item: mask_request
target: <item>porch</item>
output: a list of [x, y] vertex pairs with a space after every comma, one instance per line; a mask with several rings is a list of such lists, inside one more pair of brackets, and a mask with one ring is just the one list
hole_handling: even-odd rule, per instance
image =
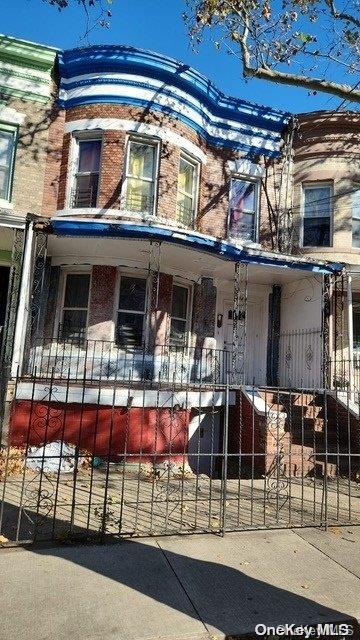
[[[95, 381], [116, 382], [209, 385], [230, 383], [234, 385], [277, 386], [293, 388], [318, 388], [323, 386], [324, 303], [324, 275], [332, 270], [303, 260], [289, 259], [255, 249], [245, 249], [224, 243], [209, 252], [204, 237], [196, 238], [196, 243], [174, 233], [161, 241], [147, 237], [137, 238], [138, 230], [131, 232], [123, 225], [127, 237], [105, 237], [101, 228], [96, 237], [71, 236], [67, 227], [63, 234], [38, 232], [33, 255], [33, 267], [30, 272], [31, 287], [23, 283], [22, 295], [29, 310], [17, 323], [12, 370], [13, 376]], [[113, 225], [110, 231], [115, 235], [120, 225]], [[234, 256], [244, 261], [234, 263]]]

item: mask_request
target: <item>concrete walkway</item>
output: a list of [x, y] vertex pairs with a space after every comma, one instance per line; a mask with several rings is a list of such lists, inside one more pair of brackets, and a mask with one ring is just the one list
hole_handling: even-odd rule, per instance
[[125, 541], [105, 546], [62, 547], [41, 549], [3, 549], [0, 553], [1, 594], [0, 605], [0, 637], [9, 640], [183, 640], [220, 639], [254, 633], [256, 624], [274, 625], [288, 623], [306, 624], [342, 621], [351, 618], [360, 619], [360, 528], [333, 528], [326, 532], [308, 529], [227, 534], [223, 539], [213, 535]]

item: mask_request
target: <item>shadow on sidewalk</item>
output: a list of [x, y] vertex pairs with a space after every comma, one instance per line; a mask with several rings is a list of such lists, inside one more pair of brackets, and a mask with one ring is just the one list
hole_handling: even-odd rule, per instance
[[[342, 612], [322, 605], [314, 601], [247, 575], [241, 571], [225, 564], [187, 556], [164, 549], [154, 540], [135, 541], [122, 539], [115, 544], [103, 544], [37, 547], [33, 545], [28, 548], [40, 558], [50, 556], [65, 563], [59, 567], [65, 574], [70, 563], [126, 586], [139, 593], [203, 623], [210, 634], [220, 632], [230, 640], [244, 633], [255, 638], [255, 625], [259, 623], [271, 626], [287, 623], [301, 625], [348, 622], [355, 626], [354, 639], [359, 637], [357, 623]], [[56, 588], [56, 581], [60, 579], [57, 573], [51, 577], [51, 586]], [[293, 566], [289, 566], [289, 572], [295, 573], [298, 565], [294, 559]], [[204, 545], [209, 537], [198, 537], [199, 546]], [[329, 589], [340, 589], [342, 585], [329, 585]], [[94, 602], [93, 607], [101, 606], [101, 593], [98, 602]], [[6, 508], [9, 516], [13, 507], [7, 504]], [[119, 607], [126, 606], [120, 598]], [[110, 586], [104, 582], [105, 592]], [[59, 606], [61, 606], [61, 593], [59, 593]], [[76, 593], [74, 593], [74, 606], [76, 606]], [[83, 577], [92, 580], [82, 572]]]

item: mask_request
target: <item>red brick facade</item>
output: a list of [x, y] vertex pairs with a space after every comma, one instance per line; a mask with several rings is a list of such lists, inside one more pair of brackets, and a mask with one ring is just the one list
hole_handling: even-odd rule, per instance
[[[199, 187], [195, 228], [203, 233], [224, 239], [227, 234], [227, 226], [229, 199], [230, 173], [228, 162], [240, 158], [242, 153], [232, 149], [212, 147], [198, 134], [188, 126], [164, 114], [125, 105], [98, 104], [72, 108], [66, 112], [66, 123], [80, 120], [93, 120], [97, 118], [113, 118], [147, 124], [167, 129], [195, 145], [206, 158], [206, 162], [200, 163]], [[118, 209], [123, 179], [127, 136], [125, 131], [106, 130], [101, 133], [103, 141], [98, 199], [98, 207], [105, 209]], [[176, 218], [177, 183], [181, 148], [163, 139], [160, 143], [160, 158], [157, 182], [157, 196], [156, 211], [159, 218], [172, 220]], [[61, 210], [69, 207], [66, 197], [68, 189], [67, 181], [69, 172], [71, 134], [64, 134], [63, 139], [61, 163], [56, 157], [49, 160], [49, 172], [57, 170], [59, 174], [57, 210]], [[55, 185], [49, 174], [44, 200], [47, 204], [46, 214], [50, 215], [54, 213], [53, 202]], [[267, 198], [261, 197], [261, 228], [268, 225]], [[56, 148], [55, 138], [61, 136], [62, 121], [58, 119], [52, 126], [50, 134]]]
[[117, 271], [116, 267], [95, 265], [92, 269], [91, 282], [88, 327], [88, 339], [111, 341], [113, 338], [113, 327], [116, 289]]

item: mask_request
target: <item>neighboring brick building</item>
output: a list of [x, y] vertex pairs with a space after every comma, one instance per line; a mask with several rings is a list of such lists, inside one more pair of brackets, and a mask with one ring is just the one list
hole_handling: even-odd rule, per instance
[[[360, 114], [356, 112], [320, 112], [298, 115], [294, 136], [293, 160], [292, 239], [293, 252], [307, 256], [344, 263], [348, 276], [333, 295], [333, 316], [331, 342], [334, 354], [338, 362], [333, 377], [348, 380], [354, 375], [358, 387], [359, 375], [358, 350], [360, 346], [360, 142]], [[352, 362], [355, 358], [355, 371]]]
[[[38, 215], [42, 214], [42, 204], [47, 156], [54, 152], [48, 138], [50, 127], [57, 117], [57, 111], [54, 102], [57, 90], [53, 77], [56, 49], [6, 36], [0, 36], [0, 338], [6, 367], [10, 361], [17, 309], [21, 266], [25, 241], [25, 232], [28, 214]], [[17, 317], [21, 318], [21, 310]]]

